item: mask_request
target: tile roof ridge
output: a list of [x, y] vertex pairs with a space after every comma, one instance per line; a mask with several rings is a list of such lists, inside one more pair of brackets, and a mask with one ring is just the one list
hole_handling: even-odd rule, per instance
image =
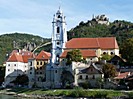
[[98, 46], [99, 47], [100, 47], [99, 40], [99, 38], [96, 38], [96, 39]]

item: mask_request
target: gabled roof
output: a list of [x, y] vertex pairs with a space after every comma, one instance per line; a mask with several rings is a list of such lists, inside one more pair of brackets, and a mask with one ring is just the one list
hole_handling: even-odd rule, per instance
[[[91, 57], [96, 57], [96, 52], [93, 50], [80, 50], [82, 55], [84, 58]], [[65, 58], [68, 52], [72, 50], [66, 50], [61, 54], [61, 58]]]
[[29, 58], [31, 58], [33, 54], [31, 52], [27, 51], [17, 52], [18, 51], [13, 51], [9, 57], [7, 61], [8, 62], [22, 62], [27, 63]]
[[94, 63], [92, 64], [88, 67], [80, 71], [82, 72], [79, 73], [92, 74], [98, 74], [96, 73], [101, 74], [102, 74], [104, 73], [100, 70], [102, 69], [99, 69]]
[[12, 54], [8, 59], [7, 62], [23, 62], [23, 60], [22, 55], [20, 55], [16, 53]]
[[119, 56], [116, 55], [110, 59], [109, 62], [118, 61], [124, 63], [125, 62], [124, 59], [123, 59]]
[[28, 59], [32, 57], [32, 55], [22, 55], [23, 61], [24, 63], [28, 63]]
[[104, 49], [115, 49], [119, 48], [115, 37], [102, 37], [100, 38], [74, 38], [70, 40], [66, 43], [66, 49], [76, 49], [74, 48], [81, 49], [87, 49], [85, 48], [90, 49], [95, 49], [99, 48]]
[[48, 59], [46, 60], [50, 59], [51, 55], [51, 54], [45, 51], [41, 51], [37, 56], [36, 59], [39, 60], [43, 60], [43, 59], [45, 60]]

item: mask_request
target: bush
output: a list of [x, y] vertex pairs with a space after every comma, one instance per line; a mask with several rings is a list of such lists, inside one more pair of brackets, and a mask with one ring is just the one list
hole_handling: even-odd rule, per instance
[[133, 92], [129, 92], [126, 94], [130, 97], [128, 98], [131, 99], [133, 98]]
[[86, 89], [87, 89], [91, 86], [89, 82], [85, 82], [83, 83], [79, 83], [78, 85], [83, 88]]

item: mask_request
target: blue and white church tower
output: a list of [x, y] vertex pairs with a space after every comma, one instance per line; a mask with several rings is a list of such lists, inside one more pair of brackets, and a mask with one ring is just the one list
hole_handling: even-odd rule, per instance
[[62, 53], [64, 48], [65, 48], [65, 45], [67, 41], [66, 25], [65, 17], [60, 9], [59, 7], [59, 9], [55, 15], [54, 16], [52, 24], [53, 26], [52, 41], [52, 60], [51, 61], [53, 66], [58, 66], [59, 64], [59, 58]]
[[67, 41], [66, 25], [65, 17], [60, 9], [59, 7], [59, 9], [55, 15], [54, 16], [52, 24], [53, 28], [52, 39], [52, 46], [51, 57], [50, 64], [47, 65], [46, 70], [46, 81], [45, 85], [50, 88], [60, 88], [61, 79], [62, 69], [63, 71], [62, 67], [63, 68], [60, 64], [60, 56], [63, 52], [65, 47], [65, 45]]

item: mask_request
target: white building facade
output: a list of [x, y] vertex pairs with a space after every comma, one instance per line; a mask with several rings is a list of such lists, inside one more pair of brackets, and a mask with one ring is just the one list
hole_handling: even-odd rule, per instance
[[28, 75], [29, 66], [28, 65], [28, 58], [31, 57], [32, 53], [28, 51], [24, 51], [20, 52], [16, 52], [11, 54], [6, 62], [5, 78], [4, 86], [5, 84], [5, 86], [10, 85], [11, 85], [12, 81], [16, 79], [17, 76], [24, 75]]
[[60, 88], [61, 86], [60, 77], [61, 79], [62, 68], [63, 68], [60, 64], [60, 57], [64, 50], [66, 42], [67, 42], [66, 24], [65, 17], [60, 9], [59, 7], [59, 9], [55, 15], [54, 16], [52, 24], [53, 26], [52, 41], [52, 49], [51, 60], [50, 64], [47, 65], [46, 72], [46, 87], [55, 88]]

